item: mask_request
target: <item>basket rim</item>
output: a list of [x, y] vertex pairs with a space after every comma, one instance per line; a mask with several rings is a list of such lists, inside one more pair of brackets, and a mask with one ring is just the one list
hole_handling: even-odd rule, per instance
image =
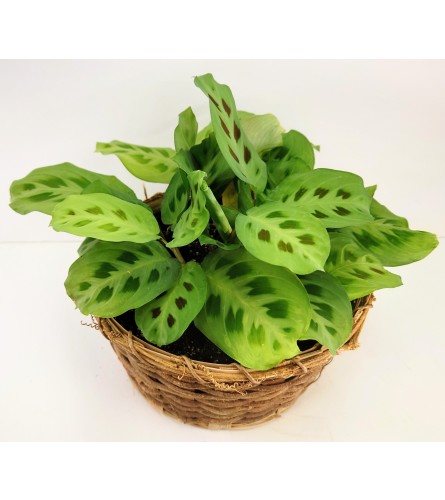
[[[256, 370], [245, 367], [239, 363], [221, 364], [195, 360], [183, 355], [172, 354], [133, 335], [131, 331], [126, 330], [115, 318], [106, 318], [94, 317], [95, 322], [102, 333], [112, 344], [116, 343], [129, 350], [136, 356], [155, 358], [160, 362], [169, 363], [174, 367], [186, 365], [192, 371], [198, 370], [210, 374], [233, 375], [242, 373], [246, 377], [257, 383], [259, 382], [255, 377], [266, 378], [283, 376], [283, 372], [288, 372], [297, 366], [303, 371], [307, 370], [303, 362], [310, 362], [312, 358], [322, 355], [332, 357], [327, 347], [317, 343], [312, 347], [291, 358], [284, 360], [276, 366], [266, 370]], [[371, 294], [357, 300], [353, 312], [353, 327], [350, 335], [345, 343], [337, 350], [337, 354], [347, 350], [353, 350], [359, 346], [358, 337], [369, 309], [373, 307], [375, 296]]]

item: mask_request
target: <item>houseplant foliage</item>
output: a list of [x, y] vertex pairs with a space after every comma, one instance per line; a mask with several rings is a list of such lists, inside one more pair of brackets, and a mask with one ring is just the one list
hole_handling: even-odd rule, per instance
[[[85, 238], [79, 249], [79, 258], [71, 265], [65, 284], [67, 292], [82, 313], [107, 318], [135, 309], [135, 320], [144, 337], [158, 347], [177, 341], [193, 321], [200, 331], [222, 350], [246, 368], [266, 370], [299, 353], [298, 340], [312, 339], [327, 347], [333, 355], [346, 341], [351, 331], [352, 313], [351, 301], [383, 288], [401, 286], [401, 277], [384, 268], [404, 265], [425, 258], [438, 242], [434, 234], [410, 229], [407, 220], [395, 214], [375, 200], [375, 187], [365, 187], [362, 179], [353, 173], [325, 168], [314, 168], [316, 147], [303, 135], [295, 130], [285, 131], [274, 115], [259, 115], [238, 111], [229, 87], [217, 83], [211, 74], [195, 77], [195, 84], [209, 99], [211, 123], [200, 131], [191, 107], [180, 113], [174, 136], [175, 149], [139, 146], [118, 141], [97, 144], [97, 152], [116, 155], [130, 172], [143, 181], [168, 183], [158, 215], [118, 178], [85, 170], [69, 163], [39, 168], [11, 184], [11, 207], [21, 215], [37, 210], [51, 216], [51, 227]], [[184, 259], [181, 251], [191, 245], [200, 248], [205, 256], [201, 262]]]

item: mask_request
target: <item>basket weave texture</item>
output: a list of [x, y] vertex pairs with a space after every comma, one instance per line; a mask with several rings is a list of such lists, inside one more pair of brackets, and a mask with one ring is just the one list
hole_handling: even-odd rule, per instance
[[[194, 361], [185, 356], [178, 356], [166, 352], [141, 340], [125, 329], [113, 318], [97, 318], [100, 330], [109, 341], [128, 374], [144, 397], [161, 408], [165, 412], [187, 423], [211, 429], [230, 429], [251, 427], [265, 422], [277, 416], [287, 409], [308, 386], [318, 379], [322, 370], [333, 358], [326, 348], [318, 344], [289, 360], [285, 360], [276, 367], [265, 371], [258, 371], [247, 369], [236, 363], [228, 364], [217, 364]], [[349, 339], [337, 352], [358, 348], [358, 337], [375, 296], [370, 295], [355, 302], [353, 328]]]

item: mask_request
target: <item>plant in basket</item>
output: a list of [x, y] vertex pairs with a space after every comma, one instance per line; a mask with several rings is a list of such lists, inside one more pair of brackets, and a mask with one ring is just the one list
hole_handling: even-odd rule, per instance
[[[94, 316], [141, 392], [169, 412], [189, 422], [210, 427], [238, 427], [262, 422], [281, 412], [311, 383], [339, 350], [353, 347], [375, 290], [402, 285], [400, 277], [384, 268], [404, 265], [424, 258], [435, 248], [438, 239], [431, 233], [410, 229], [407, 220], [391, 212], [374, 198], [376, 186], [366, 187], [360, 176], [345, 171], [314, 167], [316, 147], [301, 132], [284, 130], [273, 114], [257, 115], [237, 110], [231, 90], [208, 74], [195, 78], [195, 84], [209, 99], [211, 123], [200, 131], [191, 107], [181, 113], [174, 134], [175, 148], [138, 146], [117, 141], [96, 144], [98, 153], [116, 155], [130, 172], [143, 181], [169, 184], [164, 194], [144, 201], [116, 177], [92, 172], [67, 163], [39, 168], [11, 185], [11, 208], [21, 214], [37, 211], [50, 215], [52, 228], [86, 238], [79, 247], [79, 257], [71, 266], [64, 286], [81, 313]], [[205, 359], [202, 350], [209, 345], [214, 357]]]

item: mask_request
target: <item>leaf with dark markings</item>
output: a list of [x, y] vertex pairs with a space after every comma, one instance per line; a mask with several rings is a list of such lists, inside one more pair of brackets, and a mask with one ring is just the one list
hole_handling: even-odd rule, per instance
[[286, 268], [271, 265], [258, 260], [243, 249], [232, 251], [219, 250], [208, 255], [202, 263], [208, 282], [207, 299], [205, 305], [195, 321], [196, 326], [214, 343], [227, 354], [244, 366], [258, 370], [267, 370], [283, 360], [295, 356], [299, 351], [296, 341], [302, 337], [308, 328], [311, 312], [307, 293], [298, 278]]
[[261, 159], [244, 132], [237, 111], [232, 93], [228, 86], [217, 83], [211, 74], [195, 77], [195, 84], [209, 97], [211, 117], [216, 139], [222, 153], [228, 164], [239, 178], [252, 185], [258, 191], [262, 191], [265, 187], [267, 179], [266, 165]]
[[[202, 129], [198, 131], [197, 137], [196, 144], [199, 144], [209, 137], [213, 134], [214, 136], [214, 130], [212, 122], [211, 122]], [[250, 112], [239, 110], [237, 111], [238, 117], [241, 121], [242, 122], [246, 119], [251, 117], [255, 114]]]
[[161, 209], [161, 216], [163, 224], [175, 225], [186, 208], [190, 195], [190, 188], [187, 175], [181, 168], [174, 175], [165, 192], [162, 200]]
[[106, 241], [130, 241], [140, 243], [151, 241], [159, 238], [159, 226], [153, 214], [145, 208], [104, 193], [95, 193], [91, 194], [71, 195], [55, 207], [50, 225], [57, 231], [62, 231], [79, 236], [95, 238]]
[[246, 215], [240, 213], [236, 220], [236, 230], [238, 237], [244, 246], [252, 255], [268, 263], [286, 267], [296, 274], [306, 274], [322, 268], [329, 254], [329, 237], [326, 230], [315, 217], [298, 208], [278, 202], [268, 202], [247, 211]]
[[263, 160], [266, 162], [268, 175], [269, 185], [274, 187], [290, 176], [297, 173], [304, 173], [310, 171], [314, 168], [315, 160], [314, 150], [312, 145], [304, 135], [294, 130], [292, 130], [282, 135], [282, 147], [276, 147], [267, 152], [263, 156]]
[[213, 133], [204, 140], [191, 148], [190, 152], [195, 168], [204, 171], [207, 175], [206, 181], [216, 196], [221, 195], [227, 185], [235, 176], [234, 172], [230, 167], [219, 149], [218, 144]]
[[179, 122], [174, 132], [174, 139], [176, 151], [185, 150], [190, 150], [191, 147], [195, 145], [197, 134], [198, 128], [198, 124], [195, 116], [190, 106], [188, 108], [179, 114]]
[[351, 333], [352, 327], [352, 309], [350, 301], [345, 290], [341, 285], [339, 281], [332, 276], [324, 272], [318, 271], [300, 278], [308, 294], [312, 309], [311, 320], [309, 328], [305, 334], [301, 337], [301, 340], [312, 339], [327, 347], [333, 356], [337, 349], [345, 343]]
[[[370, 213], [375, 219], [384, 220], [396, 226], [408, 228], [409, 227], [407, 219], [399, 216], [390, 211], [387, 207], [381, 204], [374, 198], [371, 200]], [[373, 197], [377, 187], [377, 186], [366, 187], [367, 192]]]
[[139, 307], [152, 300], [172, 286], [177, 279], [180, 269], [180, 265], [159, 242], [152, 242], [144, 244], [138, 244], [129, 242], [115, 243], [99, 241], [72, 264], [65, 282], [66, 291], [83, 314], [91, 314], [103, 317], [113, 317], [121, 314], [131, 309]]
[[146, 339], [156, 345], [161, 346], [169, 344], [175, 341], [181, 336], [203, 307], [206, 298], [207, 288], [206, 276], [200, 265], [195, 262], [188, 262], [182, 268], [178, 281], [163, 295], [135, 310], [135, 317], [136, 323]]
[[77, 251], [79, 256], [81, 256], [84, 254], [91, 248], [100, 240], [98, 240], [94, 238], [89, 238], [89, 237], [84, 239], [80, 246], [79, 246]]
[[292, 175], [276, 187], [267, 197], [272, 201], [279, 201], [293, 207], [300, 207], [313, 215], [327, 228], [338, 228], [353, 225], [364, 224], [372, 220], [370, 212], [371, 197], [364, 187], [362, 179], [357, 175], [347, 172], [328, 169], [317, 169], [306, 173]]
[[96, 151], [105, 155], [112, 154], [116, 155], [122, 163], [132, 174], [140, 179], [151, 182], [168, 183], [178, 168], [176, 163], [173, 158], [175, 154], [174, 150], [170, 148], [152, 148], [130, 144], [115, 140], [108, 143], [102, 143], [98, 142], [96, 145]]
[[89, 194], [100, 193], [107, 194], [128, 202], [139, 205], [152, 212], [151, 208], [141, 200], [139, 200], [134, 194], [129, 194], [115, 189], [109, 186], [102, 181], [94, 181], [85, 188], [80, 194]]
[[384, 269], [381, 262], [368, 250], [359, 245], [355, 239], [350, 235], [338, 233], [330, 233], [331, 243], [331, 251], [325, 266], [325, 271], [337, 278], [347, 293], [350, 300], [365, 296], [379, 289], [396, 287], [402, 284], [400, 277]]
[[36, 211], [51, 215], [55, 206], [69, 196], [75, 194], [80, 194], [91, 184], [99, 181], [105, 186], [131, 198], [137, 199], [135, 193], [127, 186], [114, 176], [104, 175], [86, 170], [69, 163], [64, 163], [56, 165], [38, 168], [32, 171], [25, 177], [12, 183], [10, 188], [11, 200], [10, 207], [21, 215]]
[[213, 245], [224, 250], [233, 250], [237, 249], [241, 247], [241, 243], [239, 242], [227, 243], [222, 242], [211, 237], [205, 234], [203, 234], [199, 236], [199, 241], [201, 245]]
[[376, 256], [383, 265], [391, 267], [405, 265], [422, 259], [431, 253], [438, 244], [438, 238], [433, 234], [428, 232], [412, 230], [406, 227], [397, 225], [397, 221], [381, 219], [377, 219], [363, 226], [343, 228], [340, 232], [354, 238], [357, 242], [371, 253]]
[[205, 172], [197, 170], [188, 174], [188, 178], [191, 194], [191, 205], [182, 214], [174, 229], [173, 235], [174, 239], [167, 244], [168, 247], [173, 248], [187, 245], [199, 237], [207, 226], [210, 216], [209, 212], [206, 207], [206, 199], [204, 194], [200, 189], [206, 175]]

